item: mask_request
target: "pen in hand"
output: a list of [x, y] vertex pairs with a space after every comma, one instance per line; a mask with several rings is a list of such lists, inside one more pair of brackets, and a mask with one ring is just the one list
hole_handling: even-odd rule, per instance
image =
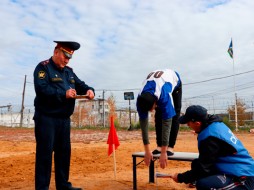
[[74, 89], [70, 86], [69, 85], [70, 90], [69, 88], [70, 94], [71, 99], [72, 98], [75, 98], [76, 96], [76, 90]]

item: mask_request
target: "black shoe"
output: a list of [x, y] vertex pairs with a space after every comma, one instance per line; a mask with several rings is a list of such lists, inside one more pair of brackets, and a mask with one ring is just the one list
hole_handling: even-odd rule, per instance
[[167, 151], [167, 156], [171, 156], [175, 154], [174, 153], [170, 151]]
[[160, 150], [159, 152], [156, 148], [153, 152], [152, 150], [152, 154], [156, 155], [154, 154], [160, 154], [161, 152]]

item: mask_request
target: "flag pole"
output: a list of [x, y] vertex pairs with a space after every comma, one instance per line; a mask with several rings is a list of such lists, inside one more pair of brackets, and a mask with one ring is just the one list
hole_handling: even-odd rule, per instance
[[237, 95], [235, 85], [235, 75], [234, 60], [234, 55], [232, 61], [233, 59], [233, 73], [234, 85], [234, 89], [235, 103], [235, 130], [238, 131], [238, 120], [237, 105]]
[[116, 180], [116, 160], [115, 151], [120, 144], [118, 139], [116, 131], [114, 125], [114, 119], [112, 115], [110, 118], [110, 129], [108, 137], [107, 144], [109, 144], [108, 151], [108, 156], [109, 156], [113, 153], [114, 170], [114, 177]]
[[233, 47], [233, 43], [232, 38], [231, 36], [231, 41], [229, 46], [228, 51], [229, 54], [232, 59], [233, 63], [233, 73], [234, 87], [234, 91], [235, 101], [234, 100], [235, 107], [234, 105], [235, 109], [235, 127], [236, 129], [234, 130], [238, 131], [238, 121], [237, 106], [237, 95], [235, 85], [235, 75], [234, 60]]
[[113, 145], [113, 154], [114, 168], [114, 177], [116, 181], [116, 163], [115, 150], [115, 146], [113, 143], [112, 147]]

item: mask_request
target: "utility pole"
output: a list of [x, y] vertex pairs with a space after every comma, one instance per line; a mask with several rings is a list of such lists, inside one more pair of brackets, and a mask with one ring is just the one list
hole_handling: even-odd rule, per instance
[[22, 99], [21, 112], [20, 123], [20, 127], [22, 127], [23, 123], [23, 119], [24, 105], [25, 90], [26, 84], [26, 74], [25, 76], [24, 84], [23, 88]]
[[254, 117], [253, 104], [253, 100], [252, 103], [252, 121], [254, 125]]
[[105, 129], [105, 98], [104, 100], [105, 96], [105, 90], [103, 90], [103, 98], [102, 96], [103, 100], [103, 126]]
[[129, 116], [130, 126], [128, 130], [132, 130], [131, 119], [131, 109], [130, 98], [129, 100]]

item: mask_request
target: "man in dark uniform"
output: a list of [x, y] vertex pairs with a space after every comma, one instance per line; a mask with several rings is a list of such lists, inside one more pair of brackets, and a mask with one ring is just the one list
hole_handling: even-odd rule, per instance
[[45, 61], [40, 62], [35, 69], [34, 74], [34, 84], [36, 95], [34, 102], [35, 108], [34, 119], [35, 123], [36, 153], [35, 174], [35, 190], [48, 190], [51, 176], [52, 160], [52, 154], [54, 151], [55, 176], [56, 190], [81, 190], [81, 188], [72, 187], [72, 185], [69, 181], [70, 157], [71, 153], [70, 134], [70, 117], [74, 110], [76, 95], [87, 95], [88, 99], [93, 99], [95, 94], [94, 89], [78, 78], [71, 68], [66, 65], [72, 57], [74, 51], [80, 49], [80, 44], [76, 42], [62, 41], [53, 41], [57, 43], [52, 57]]

